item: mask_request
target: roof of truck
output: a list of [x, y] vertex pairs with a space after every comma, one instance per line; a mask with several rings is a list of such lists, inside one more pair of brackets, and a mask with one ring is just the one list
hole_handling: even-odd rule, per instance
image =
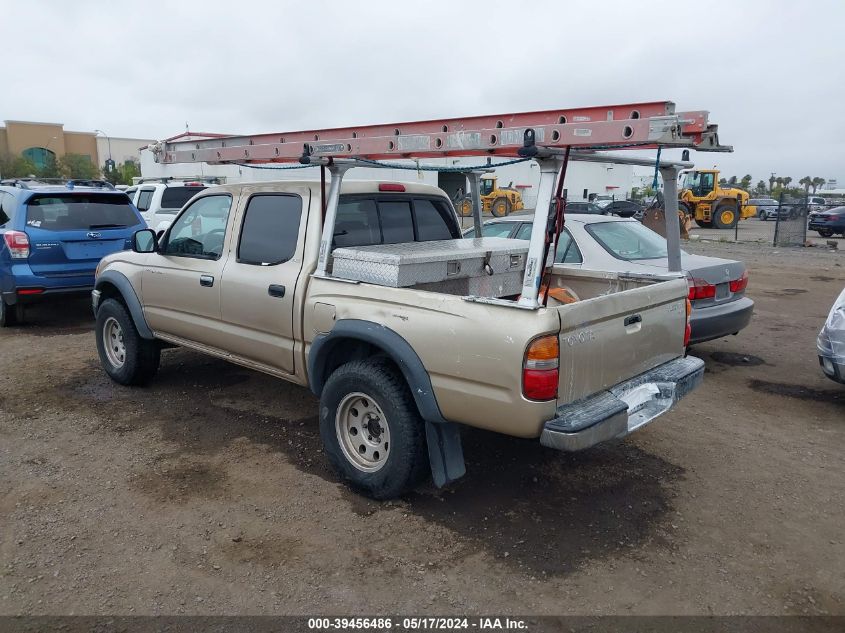
[[[426, 184], [384, 180], [354, 180], [345, 178], [342, 183], [341, 194], [379, 193], [379, 184], [402, 185], [405, 193], [437, 195], [445, 198], [445, 193], [436, 186]], [[320, 188], [320, 180], [282, 180], [280, 181], [264, 181], [237, 183], [232, 183], [221, 185], [213, 185], [205, 189], [204, 192], [215, 191], [237, 192], [244, 186], [255, 186], [270, 189], [278, 185], [280, 192], [292, 187], [299, 187]], [[380, 193], [399, 193], [394, 191], [388, 191]], [[327, 180], [326, 187], [328, 192], [329, 183]]]

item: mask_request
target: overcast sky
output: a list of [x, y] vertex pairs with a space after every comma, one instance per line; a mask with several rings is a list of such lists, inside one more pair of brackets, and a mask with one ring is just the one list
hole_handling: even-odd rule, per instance
[[707, 109], [720, 128], [721, 142], [735, 146], [735, 154], [692, 154], [700, 167], [719, 166], [729, 175], [750, 173], [756, 182], [773, 172], [798, 179], [806, 175], [845, 179], [845, 1], [779, 0], [694, 3], [602, 0], [584, 2], [560, 1], [274, 1], [130, 2], [4, 0], [2, 16], [6, 70], [0, 83], [0, 118], [60, 122], [69, 130], [105, 130], [109, 135], [160, 139], [184, 131], [186, 121], [193, 131], [251, 133], [644, 101], [673, 100], [681, 110]]

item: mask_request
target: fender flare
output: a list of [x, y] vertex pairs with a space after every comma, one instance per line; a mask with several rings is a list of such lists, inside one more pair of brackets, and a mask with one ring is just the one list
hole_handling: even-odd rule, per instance
[[118, 271], [111, 270], [107, 270], [98, 276], [95, 285], [95, 290], [101, 291], [103, 286], [107, 284], [113, 285], [117, 289], [124, 301], [128, 309], [139, 334], [142, 338], [152, 340], [154, 336], [145, 319], [141, 305], [133, 287], [127, 277]]
[[309, 385], [315, 396], [320, 396], [327, 380], [326, 371], [333, 349], [340, 343], [350, 340], [368, 343], [382, 350], [399, 368], [408, 384], [420, 414], [425, 421], [428, 450], [433, 479], [436, 485], [440, 487], [463, 476], [466, 472], [458, 425], [445, 419], [438, 406], [429, 375], [418, 355], [407, 341], [396, 332], [378, 323], [355, 319], [343, 319], [336, 322], [331, 332], [317, 335], [312, 343], [307, 360]]

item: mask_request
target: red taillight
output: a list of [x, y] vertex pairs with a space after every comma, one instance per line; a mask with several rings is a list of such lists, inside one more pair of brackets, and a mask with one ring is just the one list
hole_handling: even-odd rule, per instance
[[716, 286], [708, 283], [702, 279], [693, 278], [688, 280], [689, 288], [689, 292], [688, 297], [690, 301], [699, 299], [714, 298], [716, 293]]
[[548, 335], [536, 339], [530, 343], [526, 351], [523, 369], [523, 395], [527, 398], [533, 400], [550, 400], [556, 398], [559, 378], [559, 343], [556, 335]]
[[730, 281], [730, 285], [729, 283], [731, 293], [737, 293], [742, 292], [746, 289], [748, 282], [748, 274], [745, 270], [742, 275], [738, 279]]
[[384, 192], [405, 192], [406, 190], [404, 185], [396, 183], [379, 183], [379, 191]]
[[688, 298], [685, 302], [685, 309], [686, 319], [685, 324], [684, 343], [684, 347], [689, 346], [691, 335], [691, 314], [692, 308], [691, 303]]
[[39, 288], [26, 288], [22, 289], [18, 289], [17, 292], [18, 295], [34, 295], [43, 293], [45, 289]]
[[7, 231], [4, 235], [4, 239], [13, 259], [27, 259], [30, 253], [30, 244], [27, 234], [19, 231]]
[[186, 182], [185, 181], [184, 186], [189, 187], [201, 187], [205, 186], [202, 183], [198, 182]]

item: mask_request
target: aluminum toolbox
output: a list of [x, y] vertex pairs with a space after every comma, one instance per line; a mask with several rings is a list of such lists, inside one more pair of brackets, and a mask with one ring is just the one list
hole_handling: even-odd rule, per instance
[[[528, 246], [527, 242], [501, 238], [484, 238], [462, 239], [342, 248], [333, 250], [332, 275], [344, 279], [394, 287], [407, 287], [456, 280], [507, 275], [520, 281], [524, 269]], [[499, 286], [494, 282], [490, 288]], [[513, 282], [507, 282], [508, 289]]]

